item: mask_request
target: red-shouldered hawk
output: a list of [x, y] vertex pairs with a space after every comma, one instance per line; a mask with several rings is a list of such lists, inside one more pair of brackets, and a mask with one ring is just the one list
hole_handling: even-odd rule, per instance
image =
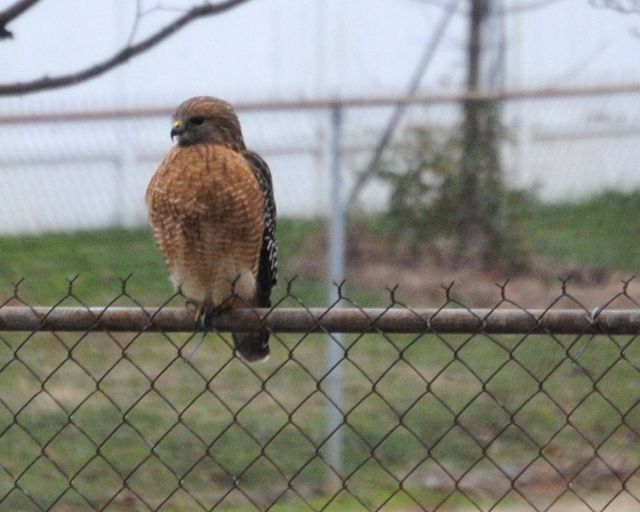
[[[238, 119], [232, 107], [224, 101], [210, 97], [194, 97], [182, 103], [174, 113], [171, 138], [177, 137], [177, 145], [172, 148], [150, 181], [146, 195], [150, 219], [156, 243], [164, 253], [173, 285], [197, 306], [196, 318], [207, 327], [216, 311], [233, 307], [269, 307], [271, 291], [277, 280], [276, 211], [269, 167], [259, 155], [246, 149]], [[255, 333], [233, 334], [236, 350], [247, 361], [265, 360], [269, 353], [267, 329]]]

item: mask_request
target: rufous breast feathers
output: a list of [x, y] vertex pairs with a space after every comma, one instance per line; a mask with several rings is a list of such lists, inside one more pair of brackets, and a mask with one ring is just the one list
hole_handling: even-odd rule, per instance
[[194, 292], [194, 300], [201, 300], [211, 293], [207, 291], [218, 280], [231, 280], [248, 270], [255, 277], [257, 272], [264, 228], [264, 195], [246, 160], [237, 152], [217, 144], [199, 144], [185, 147], [176, 146], [169, 153], [151, 181], [147, 193], [151, 221], [156, 242], [165, 254], [174, 285], [181, 288], [188, 282], [191, 288], [203, 288]]

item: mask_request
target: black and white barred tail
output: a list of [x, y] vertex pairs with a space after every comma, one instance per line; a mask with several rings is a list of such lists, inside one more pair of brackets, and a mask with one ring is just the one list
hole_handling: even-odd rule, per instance
[[259, 331], [248, 333], [233, 333], [232, 335], [237, 353], [244, 359], [249, 362], [255, 362], [264, 361], [270, 356], [269, 343], [268, 344], [270, 332], [266, 329], [260, 329]]
[[[268, 165], [256, 152], [246, 150], [244, 155], [261, 187], [265, 199], [264, 216], [264, 228], [262, 244], [259, 260], [258, 273], [256, 277], [256, 307], [267, 308], [271, 306], [271, 292], [277, 281], [277, 260], [276, 209], [271, 174]], [[265, 361], [269, 355], [269, 331], [263, 328], [257, 331], [249, 333], [234, 333], [233, 337], [236, 350], [241, 357], [250, 362]]]

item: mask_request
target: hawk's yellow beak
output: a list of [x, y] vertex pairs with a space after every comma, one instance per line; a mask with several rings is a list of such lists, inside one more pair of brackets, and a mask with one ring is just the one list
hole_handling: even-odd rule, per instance
[[170, 133], [172, 141], [175, 136], [182, 134], [185, 130], [185, 126], [184, 124], [181, 120], [177, 120], [173, 123], [172, 128]]

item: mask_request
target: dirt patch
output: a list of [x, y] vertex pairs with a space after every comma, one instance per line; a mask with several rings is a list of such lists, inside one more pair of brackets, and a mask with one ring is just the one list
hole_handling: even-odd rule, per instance
[[[377, 292], [397, 286], [396, 299], [415, 307], [438, 307], [446, 301], [447, 292], [452, 299], [472, 308], [493, 307], [504, 298], [515, 304], [505, 303], [505, 307], [519, 306], [529, 309], [550, 307], [565, 308], [583, 307], [590, 310], [605, 306], [618, 309], [638, 308], [634, 300], [640, 302], [640, 280], [626, 283], [632, 275], [599, 267], [559, 262], [539, 257], [533, 258], [529, 271], [510, 277], [497, 271], [483, 271], [472, 268], [454, 268], [451, 264], [451, 248], [444, 244], [427, 244], [417, 249], [394, 243], [383, 242], [363, 233], [350, 236], [347, 258], [347, 282], [361, 289]], [[319, 279], [326, 275], [326, 242], [323, 237], [315, 237], [308, 241], [299, 258], [293, 265], [294, 274]]]
[[[463, 304], [468, 307], [493, 307], [503, 299], [526, 308], [545, 308], [554, 303], [556, 307], [572, 308], [581, 306], [590, 309], [603, 306], [623, 291], [623, 275], [615, 273], [596, 283], [582, 282], [573, 277], [571, 273], [564, 273], [556, 279], [529, 274], [510, 277], [471, 269], [450, 270], [427, 262], [423, 262], [412, 268], [390, 263], [370, 263], [364, 266], [350, 267], [351, 281], [364, 288], [374, 283], [383, 283], [386, 287], [398, 285], [397, 295], [403, 302], [420, 307], [437, 307], [446, 300], [448, 290], [450, 298]], [[633, 302], [626, 297], [619, 297], [611, 307], [630, 308], [634, 307]]]

